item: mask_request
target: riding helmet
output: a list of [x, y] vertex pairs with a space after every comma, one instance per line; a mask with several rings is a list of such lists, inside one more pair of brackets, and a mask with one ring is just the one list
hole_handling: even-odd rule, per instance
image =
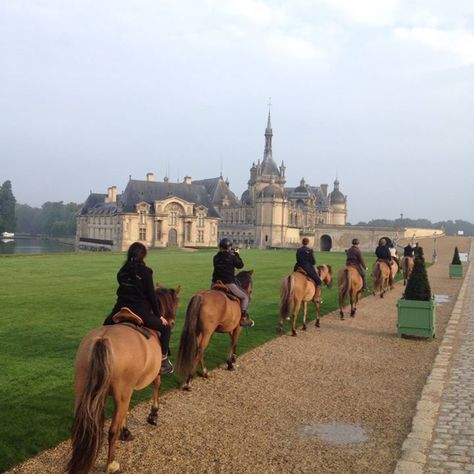
[[228, 249], [232, 247], [232, 243], [230, 239], [226, 238], [222, 238], [219, 243], [219, 247], [222, 249]]
[[352, 245], [358, 245], [360, 243], [358, 239], [356, 238], [355, 237], [352, 241]]

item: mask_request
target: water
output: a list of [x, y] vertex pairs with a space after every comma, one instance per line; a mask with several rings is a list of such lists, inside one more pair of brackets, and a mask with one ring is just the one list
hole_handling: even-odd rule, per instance
[[333, 422], [331, 423], [321, 423], [307, 424], [303, 426], [298, 430], [300, 435], [304, 437], [317, 437], [331, 444], [342, 445], [366, 442], [369, 438], [365, 429], [358, 425], [338, 422]]
[[34, 254], [58, 252], [70, 252], [74, 251], [74, 246], [65, 244], [52, 240], [47, 240], [35, 238], [16, 238], [14, 239], [4, 239], [0, 240], [0, 254]]

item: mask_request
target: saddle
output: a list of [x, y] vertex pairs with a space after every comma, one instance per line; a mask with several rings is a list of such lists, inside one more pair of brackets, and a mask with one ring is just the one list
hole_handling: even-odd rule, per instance
[[127, 307], [123, 307], [112, 317], [112, 321], [116, 324], [121, 324], [130, 327], [138, 332], [143, 335], [146, 339], [150, 339], [154, 334], [157, 338], [159, 332], [145, 327], [142, 318], [136, 314]]
[[216, 281], [216, 282], [212, 284], [211, 289], [223, 292], [230, 300], [240, 302], [240, 299], [229, 290], [226, 285], [219, 280]]
[[314, 283], [314, 280], [308, 276], [308, 274], [303, 268], [299, 267], [295, 270], [295, 272], [300, 273], [304, 276], [305, 276], [307, 280], [313, 283]]

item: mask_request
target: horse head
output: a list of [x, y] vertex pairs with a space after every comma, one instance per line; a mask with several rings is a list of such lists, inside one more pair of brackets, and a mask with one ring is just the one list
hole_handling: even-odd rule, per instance
[[326, 285], [329, 288], [331, 288], [333, 284], [332, 269], [331, 265], [322, 265], [318, 266], [318, 272], [321, 279]]
[[176, 288], [162, 288], [158, 286], [155, 290], [155, 294], [163, 313], [164, 318], [167, 320], [171, 328], [174, 328], [179, 302], [180, 285]]
[[243, 271], [239, 272], [236, 276], [236, 278], [241, 288], [250, 296], [251, 298], [253, 289], [252, 280], [253, 270], [248, 270], [250, 271]]

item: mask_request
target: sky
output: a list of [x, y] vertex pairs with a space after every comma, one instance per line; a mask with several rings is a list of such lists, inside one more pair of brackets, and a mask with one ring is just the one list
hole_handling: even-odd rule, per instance
[[287, 186], [297, 186], [303, 176], [313, 187], [339, 179], [341, 191], [348, 197], [348, 221], [354, 223], [379, 218], [427, 218], [433, 222], [452, 219], [474, 220], [474, 0], [305, 0], [277, 1], [245, 0], [0, 0], [0, 184], [10, 179], [17, 202], [40, 207], [45, 201], [84, 202], [90, 192], [104, 193], [113, 184], [122, 192], [130, 178], [143, 179], [152, 171], [156, 180], [181, 181], [186, 175], [198, 180], [222, 175], [229, 180], [232, 191], [239, 196], [247, 187], [251, 164], [263, 158], [264, 134], [269, 106], [271, 110], [274, 160], [286, 166]]

